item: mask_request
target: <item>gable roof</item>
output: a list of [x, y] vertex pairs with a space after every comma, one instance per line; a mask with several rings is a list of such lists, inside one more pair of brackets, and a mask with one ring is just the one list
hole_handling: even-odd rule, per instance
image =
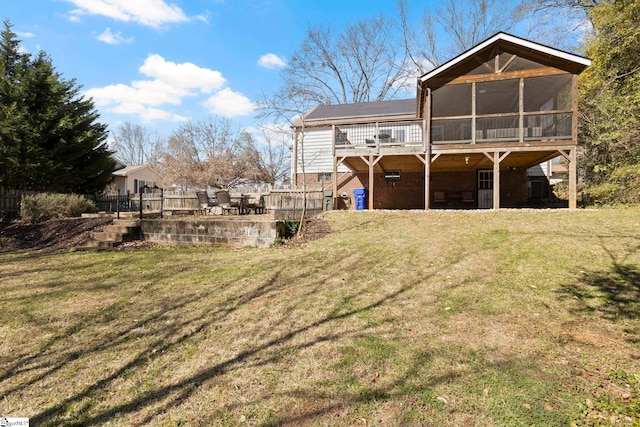
[[147, 169], [153, 172], [159, 176], [162, 177], [162, 175], [149, 166], [144, 164], [142, 165], [133, 165], [127, 166], [121, 169], [117, 170], [112, 173], [112, 175], [119, 176], [127, 176], [130, 174], [142, 169]]
[[380, 101], [344, 104], [322, 105], [318, 106], [311, 110], [304, 118], [304, 122], [316, 122], [330, 120], [335, 121], [340, 120], [355, 119], [363, 117], [369, 117], [408, 116], [415, 116], [416, 112], [416, 98], [411, 99]]
[[505, 33], [499, 32], [465, 52], [425, 74], [418, 79], [419, 83], [423, 83], [428, 80], [441, 74], [497, 43], [501, 43], [523, 51], [533, 53], [537, 56], [542, 56], [548, 60], [556, 62], [560, 61], [578, 68], [580, 72], [585, 68], [591, 65], [591, 60], [587, 58], [524, 39]]

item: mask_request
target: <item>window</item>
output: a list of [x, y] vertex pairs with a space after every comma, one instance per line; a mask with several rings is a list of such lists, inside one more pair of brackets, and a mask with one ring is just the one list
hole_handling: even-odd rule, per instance
[[155, 182], [142, 180], [134, 179], [134, 193], [144, 192], [145, 193], [149, 191], [143, 191], [145, 186], [149, 188], [153, 188], [156, 186]]
[[379, 133], [377, 136], [378, 138], [380, 143], [384, 143], [391, 142], [393, 133], [391, 129], [381, 129], [383, 128], [379, 129]]
[[340, 130], [341, 129], [336, 128], [335, 131], [335, 141], [336, 145], [342, 145], [348, 142], [347, 133]]
[[493, 190], [493, 170], [478, 170], [478, 189], [483, 190]]
[[321, 173], [317, 173], [317, 178], [318, 182], [331, 182], [332, 180], [332, 173], [328, 172], [319, 172]]

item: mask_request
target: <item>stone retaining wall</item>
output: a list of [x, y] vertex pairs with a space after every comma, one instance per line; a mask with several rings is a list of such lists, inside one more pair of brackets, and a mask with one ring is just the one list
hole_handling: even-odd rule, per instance
[[143, 240], [154, 242], [184, 244], [206, 244], [232, 246], [268, 247], [274, 243], [277, 237], [277, 223], [273, 221], [242, 219], [226, 219], [218, 218], [214, 219], [188, 220], [160, 219], [144, 219], [141, 222]]

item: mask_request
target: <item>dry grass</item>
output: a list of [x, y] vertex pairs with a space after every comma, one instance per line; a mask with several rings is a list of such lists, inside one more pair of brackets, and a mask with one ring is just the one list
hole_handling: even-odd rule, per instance
[[0, 290], [3, 302], [0, 329], [0, 415], [29, 417], [34, 425], [483, 425], [579, 425], [640, 423], [638, 405], [640, 285], [640, 211], [636, 209], [584, 211], [416, 212], [334, 212], [326, 216], [334, 232], [326, 238], [292, 248], [232, 250], [208, 248], [184, 248], [94, 253], [0, 252]]

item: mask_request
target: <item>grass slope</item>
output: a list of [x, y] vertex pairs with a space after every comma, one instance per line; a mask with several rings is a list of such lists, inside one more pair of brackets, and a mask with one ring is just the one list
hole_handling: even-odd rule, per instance
[[398, 212], [333, 212], [326, 216], [334, 232], [327, 237], [298, 247], [236, 250], [199, 247], [116, 252], [80, 253], [22, 251], [0, 252], [0, 290], [2, 297], [0, 328], [0, 415], [29, 417], [34, 425], [191, 425], [578, 425], [639, 424], [638, 377], [640, 373], [640, 209], [566, 211]]

